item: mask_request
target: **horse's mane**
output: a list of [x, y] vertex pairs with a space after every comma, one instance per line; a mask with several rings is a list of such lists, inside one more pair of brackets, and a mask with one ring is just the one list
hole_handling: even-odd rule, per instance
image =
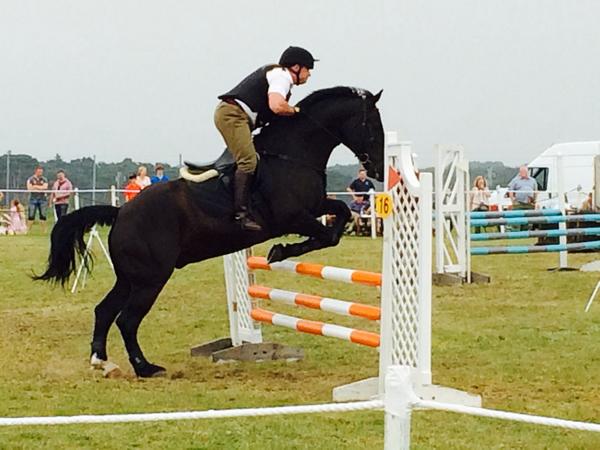
[[299, 108], [309, 109], [314, 105], [324, 100], [332, 98], [349, 97], [371, 97], [374, 95], [367, 90], [359, 88], [343, 86], [337, 86], [335, 87], [322, 89], [313, 92], [298, 103]]
[[[309, 111], [317, 105], [326, 100], [337, 101], [341, 99], [349, 99], [370, 98], [374, 95], [367, 90], [355, 87], [341, 86], [334, 87], [317, 90], [308, 95], [297, 104], [302, 111]], [[272, 133], [287, 133], [291, 124], [296, 123], [295, 116], [289, 117], [276, 115], [271, 120], [254, 139], [255, 144], [268, 146], [272, 144], [263, 144], [267, 139], [281, 139], [278, 135]]]

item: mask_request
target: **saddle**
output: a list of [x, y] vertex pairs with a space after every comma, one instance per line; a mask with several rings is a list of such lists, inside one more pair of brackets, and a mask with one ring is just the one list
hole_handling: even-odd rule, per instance
[[236, 163], [234, 158], [230, 151], [226, 148], [222, 154], [218, 158], [213, 161], [205, 163], [197, 163], [188, 161], [184, 161], [185, 166], [180, 169], [180, 174], [183, 179], [196, 183], [200, 183], [209, 179], [219, 176], [219, 174], [232, 173], [234, 170]]
[[[237, 165], [233, 156], [227, 148], [215, 161], [204, 163], [199, 163], [184, 161], [185, 166], [180, 169], [181, 176], [185, 180], [192, 192], [193, 197], [200, 207], [213, 217], [220, 217], [234, 214], [233, 201], [233, 178]], [[260, 191], [261, 182], [263, 178], [263, 170], [259, 160], [255, 174], [253, 185], [251, 189], [251, 209], [260, 214], [265, 214], [265, 199]]]
[[211, 162], [205, 163], [196, 163], [188, 161], [184, 161], [184, 163], [188, 168], [188, 169], [194, 173], [200, 173], [209, 170], [214, 169], [219, 170], [228, 166], [235, 164], [235, 159], [227, 147], [220, 156]]

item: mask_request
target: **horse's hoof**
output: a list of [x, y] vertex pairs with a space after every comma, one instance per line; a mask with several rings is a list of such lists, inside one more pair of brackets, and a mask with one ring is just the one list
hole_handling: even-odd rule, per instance
[[96, 353], [92, 353], [90, 360], [90, 363], [91, 369], [101, 370], [104, 369], [104, 368], [107, 363], [107, 361], [99, 358]]
[[163, 370], [160, 370], [151, 375], [152, 378], [164, 378], [167, 376], [167, 372], [166, 369], [162, 368], [161, 368]]
[[142, 367], [135, 368], [136, 376], [143, 378], [151, 378], [164, 377], [168, 374], [166, 368], [152, 364], [148, 363]]
[[103, 377], [105, 378], [114, 379], [123, 378], [124, 374], [120, 368], [115, 364], [111, 362], [107, 362], [104, 367], [103, 370]]
[[267, 257], [267, 262], [270, 264], [276, 262], [283, 261], [285, 258], [284, 253], [284, 249], [283, 245], [279, 244], [275, 244], [270, 250]]

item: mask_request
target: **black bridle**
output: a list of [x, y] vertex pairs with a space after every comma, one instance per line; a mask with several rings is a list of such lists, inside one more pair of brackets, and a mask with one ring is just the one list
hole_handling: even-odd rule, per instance
[[[368, 114], [367, 107], [367, 97], [365, 93], [360, 91], [356, 93], [362, 98], [363, 115], [361, 125], [361, 127], [366, 131], [364, 140], [365, 144], [371, 144], [376, 140], [371, 126], [367, 119]], [[349, 148], [351, 148], [349, 145], [345, 144], [342, 138], [321, 123], [309, 114], [301, 110], [300, 113], [306, 117], [317, 126], [335, 139]], [[356, 155], [362, 165], [369, 164], [372, 162], [368, 153], [364, 152]]]

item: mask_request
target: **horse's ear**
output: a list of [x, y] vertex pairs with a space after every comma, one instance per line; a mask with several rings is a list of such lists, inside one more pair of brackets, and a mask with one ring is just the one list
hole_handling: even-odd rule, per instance
[[374, 95], [373, 99], [373, 103], [375, 104], [379, 101], [383, 91], [383, 89], [378, 92], [378, 93]]

